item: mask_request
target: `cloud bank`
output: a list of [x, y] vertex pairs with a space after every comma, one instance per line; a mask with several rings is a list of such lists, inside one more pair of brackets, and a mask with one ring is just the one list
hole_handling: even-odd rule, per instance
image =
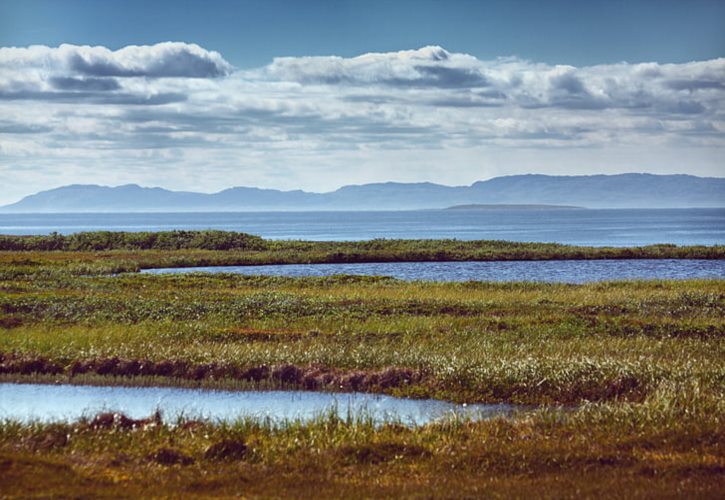
[[585, 173], [632, 170], [661, 171], [676, 170], [704, 175], [723, 175], [720, 159], [725, 145], [725, 58], [681, 64], [619, 64], [582, 67], [543, 64], [510, 57], [487, 61], [434, 46], [396, 52], [364, 54], [356, 57], [280, 57], [263, 68], [235, 69], [222, 55], [193, 44], [168, 42], [150, 46], [129, 46], [113, 51], [106, 48], [70, 45], [0, 49], [0, 184], [15, 186], [1, 193], [4, 202], [38, 189], [72, 181], [160, 183], [168, 187], [216, 189], [236, 184], [327, 190], [346, 183], [382, 180], [427, 180], [455, 184], [507, 173], [544, 170], [550, 173]]
[[[394, 89], [415, 89], [431, 91], [417, 103], [471, 107], [509, 106], [520, 108], [558, 108], [575, 110], [622, 109], [681, 114], [699, 114], [705, 112], [708, 105], [720, 103], [725, 85], [725, 59], [679, 64], [629, 64], [605, 65], [580, 68], [562, 65], [552, 66], [509, 58], [492, 61], [481, 61], [469, 55], [451, 53], [440, 47], [430, 46], [418, 50], [379, 54], [367, 54], [347, 59], [335, 57], [279, 58], [259, 74], [268, 80], [343, 87], [386, 87]], [[375, 94], [385, 93], [381, 88]]]

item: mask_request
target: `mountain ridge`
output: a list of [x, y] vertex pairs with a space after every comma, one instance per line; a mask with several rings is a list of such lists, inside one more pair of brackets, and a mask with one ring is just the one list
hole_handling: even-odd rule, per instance
[[311, 210], [379, 210], [442, 209], [457, 205], [477, 204], [494, 205], [572, 205], [590, 208], [670, 208], [725, 207], [725, 178], [699, 177], [686, 174], [660, 175], [656, 174], [629, 173], [609, 175], [555, 176], [541, 174], [508, 175], [475, 182], [467, 186], [449, 186], [427, 182], [406, 183], [384, 182], [343, 186], [336, 190], [324, 193], [307, 192], [299, 189], [284, 191], [275, 189], [240, 186], [230, 187], [214, 193], [169, 190], [161, 187], [143, 187], [136, 184], [126, 184], [114, 187], [91, 184], [73, 184], [39, 192], [0, 208], [2, 213], [103, 212], [167, 212]]

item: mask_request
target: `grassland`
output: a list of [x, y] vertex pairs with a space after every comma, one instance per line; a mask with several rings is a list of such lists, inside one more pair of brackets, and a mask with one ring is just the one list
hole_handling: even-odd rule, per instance
[[[413, 429], [392, 424], [378, 429], [365, 420], [343, 421], [324, 416], [312, 423], [279, 425], [246, 421], [221, 426], [198, 422], [156, 423], [129, 428], [117, 424], [0, 424], [0, 493], [12, 496], [179, 496], [245, 495], [254, 496], [538, 496], [717, 497], [725, 487], [722, 416], [725, 409], [725, 282], [718, 280], [622, 282], [575, 285], [518, 283], [407, 283], [385, 278], [340, 277], [295, 279], [228, 275], [107, 275], [113, 272], [159, 266], [285, 261], [321, 261], [338, 252], [373, 258], [359, 249], [380, 244], [385, 254], [403, 260], [408, 242], [341, 244], [284, 243], [291, 248], [203, 249], [22, 250], [0, 252], [0, 376], [3, 380], [196, 385], [215, 387], [292, 387], [307, 390], [358, 390], [471, 402], [507, 402], [543, 405], [539, 411], [510, 420], [441, 423]], [[536, 254], [538, 245], [491, 243], [431, 242], [409, 248], [432, 259], [446, 245], [470, 256]], [[667, 256], [677, 252], [722, 259], [722, 247], [656, 247]], [[589, 255], [590, 250], [564, 246], [565, 255]]]

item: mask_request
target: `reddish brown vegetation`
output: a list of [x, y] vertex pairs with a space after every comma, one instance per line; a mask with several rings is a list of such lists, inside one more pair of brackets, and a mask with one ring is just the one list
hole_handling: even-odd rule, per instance
[[217, 363], [195, 364], [182, 360], [166, 361], [128, 360], [115, 357], [73, 361], [65, 367], [58, 362], [41, 357], [26, 357], [0, 353], [0, 374], [41, 375], [56, 375], [63, 374], [69, 376], [88, 374], [121, 377], [154, 376], [200, 381], [205, 380], [234, 380], [250, 382], [272, 381], [284, 386], [293, 386], [310, 390], [330, 389], [360, 391], [370, 391], [390, 389], [420, 382], [423, 378], [422, 374], [411, 369], [390, 367], [377, 371], [348, 371], [319, 366], [300, 366], [289, 364], [270, 367], [265, 365], [245, 367]]
[[0, 328], [5, 329], [9, 329], [16, 328], [22, 325], [23, 321], [19, 317], [13, 316], [0, 316]]
[[160, 448], [148, 457], [150, 460], [163, 465], [189, 465], [195, 462], [192, 458], [172, 448]]
[[142, 428], [151, 425], [162, 425], [161, 414], [157, 411], [154, 415], [145, 419], [133, 419], [121, 413], [111, 412], [107, 412], [96, 415], [89, 425], [92, 429], [105, 429], [114, 428], [127, 429]]
[[244, 328], [232, 328], [217, 335], [218, 340], [228, 340], [254, 342], [285, 342], [302, 340], [302, 339], [316, 336], [317, 332], [310, 332], [306, 333], [298, 332], [293, 332], [283, 329], [266, 329]]
[[223, 440], [209, 446], [204, 453], [204, 458], [207, 460], [226, 461], [241, 460], [246, 456], [247, 450], [247, 446], [243, 441], [237, 440]]
[[430, 458], [432, 453], [420, 446], [402, 443], [388, 442], [380, 443], [367, 443], [356, 446], [351, 445], [342, 447], [338, 450], [337, 455], [345, 463], [353, 463], [376, 464], [405, 459], [411, 459]]

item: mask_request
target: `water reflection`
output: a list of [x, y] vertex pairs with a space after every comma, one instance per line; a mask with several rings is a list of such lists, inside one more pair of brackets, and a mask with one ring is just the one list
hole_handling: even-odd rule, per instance
[[152, 269], [142, 272], [158, 274], [192, 272], [233, 273], [248, 275], [264, 275], [297, 277], [308, 276], [327, 276], [339, 274], [378, 276], [389, 276], [404, 280], [457, 281], [528, 281], [574, 283], [630, 279], [666, 279], [725, 278], [725, 260], [683, 259], [618, 259], [612, 260], [506, 261], [474, 262], [404, 262], [337, 264], [311, 264], [202, 267]]
[[309, 420], [319, 415], [333, 412], [342, 418], [362, 416], [370, 417], [377, 423], [396, 421], [412, 425], [420, 425], [455, 415], [478, 419], [511, 414], [518, 408], [511, 405], [460, 405], [440, 400], [417, 400], [358, 393], [329, 393], [294, 391], [228, 391], [159, 387], [106, 387], [69, 385], [1, 383], [0, 388], [0, 418], [21, 421], [73, 421], [107, 411], [120, 412], [132, 418], [145, 418], [160, 409], [166, 421], [173, 421], [179, 417], [210, 419], [214, 421], [232, 421], [245, 417], [268, 419], [277, 422], [288, 420]]

